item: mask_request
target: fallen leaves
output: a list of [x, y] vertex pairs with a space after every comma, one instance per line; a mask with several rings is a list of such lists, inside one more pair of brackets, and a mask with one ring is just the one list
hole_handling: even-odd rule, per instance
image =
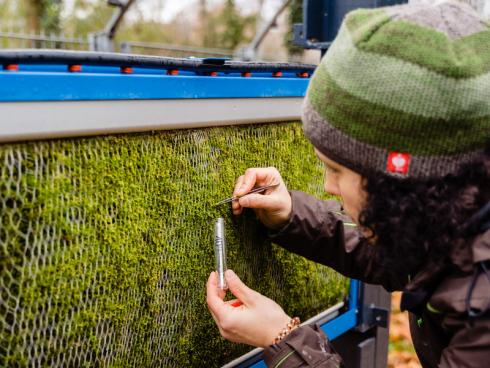
[[392, 294], [392, 311], [390, 321], [390, 340], [388, 360], [388, 368], [421, 368], [421, 365], [414, 350], [410, 334], [407, 312], [401, 312], [399, 308], [401, 295], [400, 291]]

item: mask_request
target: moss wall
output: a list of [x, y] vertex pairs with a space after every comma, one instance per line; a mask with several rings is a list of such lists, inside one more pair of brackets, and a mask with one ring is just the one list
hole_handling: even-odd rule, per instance
[[205, 305], [205, 282], [214, 265], [213, 240], [213, 219], [223, 215], [227, 221], [228, 264], [253, 288], [276, 300], [289, 314], [308, 318], [341, 300], [346, 295], [347, 281], [334, 272], [286, 252], [266, 240], [265, 232], [250, 212], [239, 218], [232, 218], [228, 207], [217, 209], [211, 205], [231, 194], [234, 181], [247, 167], [274, 165], [280, 169], [289, 187], [321, 195], [322, 170], [314, 155], [312, 148], [304, 139], [299, 122], [255, 126], [227, 127], [169, 132], [0, 145], [0, 366], [28, 366], [182, 367], [219, 366], [248, 351], [250, 347], [226, 342], [221, 338]]

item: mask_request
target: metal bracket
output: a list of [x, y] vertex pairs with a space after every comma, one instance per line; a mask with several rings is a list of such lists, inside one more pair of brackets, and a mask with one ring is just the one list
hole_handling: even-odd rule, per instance
[[339, 28], [345, 15], [352, 10], [359, 8], [373, 8], [409, 2], [406, 0], [351, 0], [347, 1], [343, 0], [303, 0], [303, 24], [294, 24], [293, 29], [294, 38], [292, 43], [307, 49], [319, 49], [323, 55], [330, 46], [337, 34]]
[[374, 327], [380, 327], [384, 328], [388, 327], [389, 313], [389, 309], [381, 308], [372, 304], [364, 306], [360, 318], [360, 323], [356, 330], [361, 332], [365, 332], [370, 329]]
[[125, 2], [118, 0], [108, 0], [107, 3], [109, 5], [117, 8], [103, 30], [89, 34], [89, 44], [91, 51], [95, 51], [114, 52], [114, 41], [115, 35], [126, 13], [134, 2], [136, 0], [126, 0]]
[[236, 52], [235, 57], [247, 61], [251, 61], [256, 59], [258, 49], [261, 44], [271, 29], [277, 25], [277, 21], [279, 17], [288, 7], [292, 0], [284, 0], [283, 4], [279, 7], [274, 15], [264, 24], [260, 30], [255, 36], [253, 40], [245, 47], [240, 49]]
[[306, 49], [312, 49], [327, 50], [330, 46], [332, 42], [319, 42], [315, 39], [308, 39], [305, 37], [304, 28], [302, 23], [298, 23], [293, 25], [293, 44], [300, 46]]

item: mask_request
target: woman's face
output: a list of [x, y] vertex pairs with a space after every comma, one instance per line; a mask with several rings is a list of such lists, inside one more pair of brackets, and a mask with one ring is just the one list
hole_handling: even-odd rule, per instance
[[316, 154], [325, 166], [325, 179], [324, 188], [326, 192], [341, 197], [345, 213], [351, 217], [354, 222], [358, 224], [359, 215], [362, 209], [363, 204], [366, 198], [366, 193], [362, 186], [362, 177], [357, 173], [335, 162], [328, 158], [315, 148]]

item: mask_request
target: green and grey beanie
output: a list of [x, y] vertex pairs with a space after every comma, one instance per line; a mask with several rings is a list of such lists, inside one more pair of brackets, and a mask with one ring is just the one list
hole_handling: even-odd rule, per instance
[[403, 177], [420, 178], [437, 178], [456, 172], [461, 164], [469, 162], [482, 152], [490, 139], [490, 24], [482, 19], [467, 5], [456, 2], [439, 2], [432, 5], [411, 4], [375, 9], [359, 9], [347, 15], [335, 40], [312, 76], [303, 107], [303, 121], [305, 133], [315, 147], [328, 157], [358, 172], [374, 171]]

